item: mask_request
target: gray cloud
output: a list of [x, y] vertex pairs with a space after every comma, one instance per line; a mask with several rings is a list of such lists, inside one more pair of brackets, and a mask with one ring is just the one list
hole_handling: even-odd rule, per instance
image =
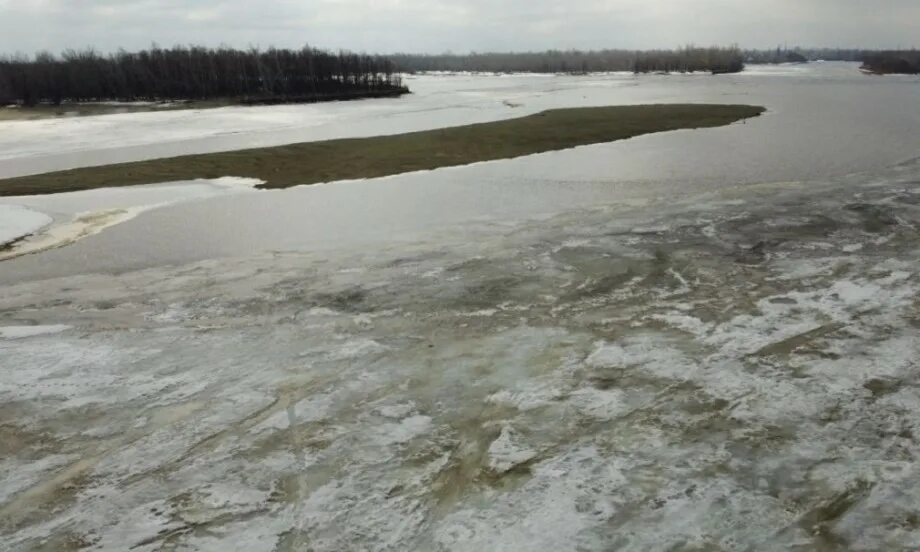
[[182, 44], [229, 45], [241, 47], [252, 45], [298, 47], [306, 43], [322, 47], [387, 52], [518, 50], [557, 48], [642, 48], [736, 43], [753, 48], [777, 45], [892, 47], [920, 46], [920, 1], [911, 0], [567, 0], [261, 0], [0, 0], [0, 52], [52, 50], [92, 45], [103, 50], [146, 48], [154, 41], [162, 45]]

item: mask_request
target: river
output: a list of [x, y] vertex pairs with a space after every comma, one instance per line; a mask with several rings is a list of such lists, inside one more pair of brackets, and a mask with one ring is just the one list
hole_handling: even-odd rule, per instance
[[[12, 549], [413, 550], [913, 549], [920, 545], [918, 439], [920, 331], [920, 116], [917, 78], [867, 78], [850, 63], [758, 68], [734, 76], [454, 76], [415, 78], [409, 99], [334, 105], [327, 120], [307, 129], [250, 130], [265, 140], [318, 139], [492, 119], [554, 107], [621, 103], [724, 102], [766, 105], [765, 116], [724, 128], [675, 132], [517, 159], [360, 182], [222, 194], [203, 182], [183, 201], [149, 209], [70, 245], [0, 262], [0, 448], [0, 542]], [[6, 198], [2, 201], [53, 214], [116, 205], [162, 205], [162, 188], [127, 197]], [[140, 155], [137, 144], [121, 149], [90, 133], [78, 158], [85, 164]], [[182, 145], [198, 151], [241, 144], [205, 131]], [[0, 165], [15, 173], [43, 152], [25, 149]], [[147, 137], [143, 147], [168, 154], [172, 139]], [[317, 120], [323, 106], [300, 106], [303, 116]]]

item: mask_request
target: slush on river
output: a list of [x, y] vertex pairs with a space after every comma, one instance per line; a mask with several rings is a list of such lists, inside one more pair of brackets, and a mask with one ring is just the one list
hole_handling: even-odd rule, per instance
[[28, 5], [0, 2], [0, 551], [464, 552], [843, 550], [917, 551], [920, 540], [920, 55], [915, 48], [920, 10], [914, 1], [791, 6], [783, 2], [691, 4], [679, 1], [435, 2], [70, 2], [51, 0]]

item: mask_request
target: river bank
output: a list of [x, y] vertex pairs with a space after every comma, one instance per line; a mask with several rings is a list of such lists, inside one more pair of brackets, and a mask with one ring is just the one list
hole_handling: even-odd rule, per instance
[[58, 104], [41, 104], [33, 106], [0, 106], [0, 122], [11, 121], [36, 121], [46, 119], [96, 116], [167, 111], [212, 109], [233, 106], [265, 106], [291, 104], [301, 104], [395, 98], [411, 93], [407, 86], [390, 89], [290, 96], [270, 95], [258, 95], [236, 98], [197, 100], [79, 102], [65, 102]]

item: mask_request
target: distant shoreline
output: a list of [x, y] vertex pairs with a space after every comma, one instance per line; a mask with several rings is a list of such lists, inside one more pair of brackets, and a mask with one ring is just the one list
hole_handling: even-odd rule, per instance
[[306, 104], [391, 98], [396, 98], [413, 93], [406, 87], [392, 89], [351, 92], [345, 92], [337, 94], [320, 94], [308, 96], [252, 96], [236, 98], [201, 100], [175, 100], [131, 102], [127, 101], [105, 101], [63, 102], [59, 104], [44, 103], [33, 106], [0, 106], [0, 122], [103, 115], [144, 112], [156, 112], [236, 106], [259, 106], [293, 104]]
[[920, 75], [920, 68], [917, 68], [905, 70], [899, 70], [880, 68], [864, 65], [860, 67], [860, 71], [865, 74], [877, 76], [894, 75]]
[[277, 188], [344, 180], [365, 179], [515, 157], [625, 139], [645, 134], [682, 129], [718, 127], [762, 114], [766, 108], [745, 105], [670, 104], [557, 109], [515, 119], [387, 136], [310, 142], [274, 147], [185, 156], [61, 171], [0, 180], [0, 196], [48, 194], [102, 188], [170, 182], [227, 176], [254, 178], [264, 181], [263, 188]]
[[864, 58], [862, 67], [859, 69], [864, 73], [876, 75], [892, 75], [896, 74], [913, 75], [920, 74], [920, 51], [914, 50], [908, 51], [892, 51], [875, 53]]

